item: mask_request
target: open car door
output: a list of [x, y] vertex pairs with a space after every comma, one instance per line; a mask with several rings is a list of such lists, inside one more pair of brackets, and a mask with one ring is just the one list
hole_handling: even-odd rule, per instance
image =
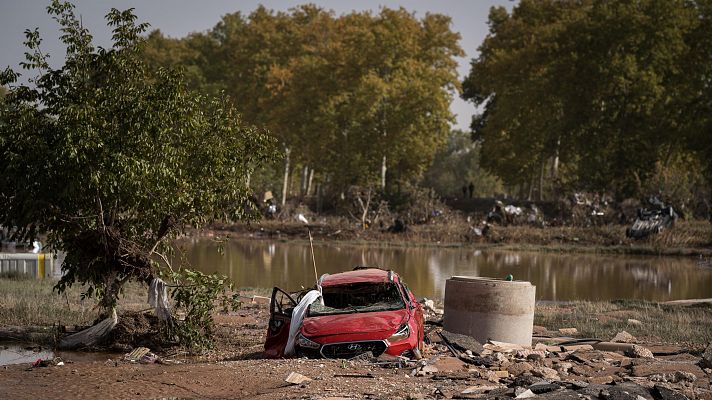
[[274, 286], [271, 298], [270, 307], [270, 316], [265, 344], [264, 356], [267, 358], [283, 358], [285, 349], [288, 340], [291, 321], [292, 313], [297, 304], [294, 298], [284, 291]]

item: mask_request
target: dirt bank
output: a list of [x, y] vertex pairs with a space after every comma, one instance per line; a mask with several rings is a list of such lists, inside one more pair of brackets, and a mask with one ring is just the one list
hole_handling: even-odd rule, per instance
[[[637, 240], [625, 238], [626, 225], [608, 225], [584, 227], [559, 226], [536, 227], [527, 225], [507, 226], [491, 225], [483, 234], [476, 221], [469, 221], [465, 218], [430, 219], [427, 223], [408, 225], [404, 232], [395, 233], [388, 230], [388, 226], [373, 226], [363, 230], [359, 223], [344, 218], [324, 217], [312, 217], [310, 227], [314, 240], [319, 241], [366, 243], [370, 245], [427, 246], [469, 246], [482, 248], [493, 247], [508, 249], [565, 252], [590, 252], [620, 254], [648, 254], [655, 255], [712, 257], [712, 225], [706, 221], [680, 221], [672, 228], [650, 238]], [[226, 225], [222, 224], [214, 225], [208, 231], [194, 233], [241, 238], [292, 240], [306, 240], [307, 234], [305, 225], [293, 219], [277, 220], [265, 220], [256, 222]]]

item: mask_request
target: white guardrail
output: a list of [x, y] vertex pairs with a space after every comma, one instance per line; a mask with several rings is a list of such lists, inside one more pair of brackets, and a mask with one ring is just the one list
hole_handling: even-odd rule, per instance
[[56, 263], [54, 254], [48, 253], [0, 253], [0, 273], [11, 273], [15, 272], [21, 274], [29, 275], [41, 279], [49, 277], [55, 277], [60, 275], [59, 268], [60, 263]]

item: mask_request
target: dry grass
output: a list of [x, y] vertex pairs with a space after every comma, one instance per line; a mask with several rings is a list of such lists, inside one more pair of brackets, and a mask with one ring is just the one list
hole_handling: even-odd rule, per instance
[[[675, 306], [643, 301], [620, 300], [611, 302], [574, 302], [551, 305], [537, 305], [534, 324], [544, 326], [551, 330], [570, 327], [576, 327], [582, 337], [610, 340], [619, 332], [625, 330], [640, 340], [647, 342], [658, 342], [670, 344], [678, 344], [698, 349], [712, 341], [712, 307], [709, 303], [692, 306]], [[635, 319], [643, 323], [639, 325], [628, 323], [628, 319]]]
[[[95, 299], [81, 299], [82, 288], [78, 285], [68, 289], [64, 294], [60, 295], [53, 290], [56, 280], [47, 279], [41, 280], [14, 275], [10, 276], [0, 276], [0, 325], [37, 326], [44, 326], [56, 324], [63, 325], [90, 325], [99, 315]], [[149, 307], [146, 301], [146, 289], [138, 284], [131, 284], [126, 286], [124, 293], [119, 303], [119, 309], [124, 310], [136, 310]]]

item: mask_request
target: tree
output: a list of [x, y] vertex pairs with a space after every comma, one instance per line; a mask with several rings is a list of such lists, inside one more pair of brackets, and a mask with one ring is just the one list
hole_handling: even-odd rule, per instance
[[[678, 139], [683, 133], [681, 109], [674, 104], [685, 97], [688, 90], [700, 91], [686, 85], [685, 64], [689, 62], [696, 46], [690, 38], [700, 20], [697, 2], [652, 0], [611, 2], [599, 0], [573, 1], [534, 1], [524, 0], [509, 14], [503, 9], [492, 9], [490, 16], [490, 34], [482, 45], [479, 59], [473, 60], [471, 72], [464, 82], [464, 97], [484, 107], [484, 112], [473, 121], [474, 136], [483, 141], [483, 163], [510, 184], [532, 185], [538, 175], [542, 181], [546, 171], [561, 162], [568, 176], [549, 175], [572, 188], [614, 192], [619, 198], [640, 195], [645, 183], [653, 174], [657, 162], [675, 152], [680, 146]], [[698, 72], [690, 71], [692, 77], [704, 76]]]
[[0, 224], [17, 228], [18, 237], [29, 239], [46, 233], [49, 249], [66, 251], [62, 277], [56, 287], [60, 292], [77, 282], [87, 285], [86, 296], [97, 295], [104, 310], [113, 309], [124, 284], [131, 280], [147, 282], [158, 273], [157, 259], [167, 260], [161, 252], [175, 235], [189, 226], [199, 227], [212, 219], [227, 218], [235, 220], [248, 217], [246, 176], [262, 162], [273, 155], [272, 142], [261, 130], [245, 124], [235, 109], [223, 98], [214, 98], [189, 91], [180, 73], [169, 69], [152, 70], [144, 64], [142, 49], [147, 23], [138, 24], [132, 10], [120, 11], [113, 8], [105, 17], [113, 31], [113, 47], [94, 48], [90, 34], [75, 15], [71, 4], [54, 1], [47, 9], [59, 25], [67, 51], [64, 65], [57, 69], [50, 68], [41, 50], [38, 30], [26, 31], [28, 52], [23, 68], [38, 72], [27, 84], [16, 84], [19, 74], [8, 68], [0, 76], [0, 85], [9, 85], [11, 90], [0, 110], [0, 188]]
[[436, 149], [445, 143], [453, 117], [448, 109], [452, 98], [459, 88], [455, 57], [463, 54], [458, 44], [459, 35], [451, 31], [449, 17], [437, 14], [428, 14], [420, 20], [404, 9], [383, 9], [377, 14], [356, 12], [340, 16], [312, 5], [304, 5], [286, 12], [273, 12], [261, 6], [247, 16], [237, 13], [227, 15], [199, 41], [196, 34], [181, 40], [188, 47], [197, 42], [203, 43], [200, 57], [187, 56], [180, 60], [158, 55], [167, 47], [159, 34], [152, 34], [149, 43], [155, 62], [190, 66], [195, 65], [195, 59], [210, 60], [202, 67], [202, 75], [209, 84], [222, 87], [244, 114], [247, 121], [266, 126], [287, 151], [285, 178], [298, 166], [328, 183], [335, 192], [343, 192], [351, 185], [383, 185], [386, 174], [392, 183], [417, 178], [430, 163]]
[[462, 186], [468, 186], [471, 181], [475, 187], [474, 194], [479, 197], [492, 196], [502, 192], [502, 185], [500, 180], [483, 169], [480, 164], [480, 144], [471, 141], [469, 133], [456, 130], [451, 132], [447, 145], [436, 153], [433, 163], [424, 174], [423, 184], [434, 189], [441, 197], [463, 197]]

